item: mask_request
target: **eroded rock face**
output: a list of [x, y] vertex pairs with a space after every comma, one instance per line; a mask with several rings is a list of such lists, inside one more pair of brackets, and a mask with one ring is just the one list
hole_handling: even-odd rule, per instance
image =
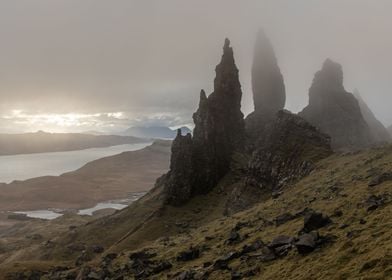
[[232, 154], [236, 150], [240, 150], [243, 145], [245, 128], [241, 105], [242, 92], [238, 74], [238, 70], [235, 64], [232, 48], [230, 46], [230, 41], [226, 39], [220, 64], [216, 66], [216, 77], [214, 83], [214, 91], [207, 98], [203, 90], [201, 93], [199, 107], [193, 116], [195, 127], [193, 136], [194, 148], [194, 171], [196, 192], [203, 193], [208, 191], [228, 172]]
[[287, 111], [280, 111], [272, 122], [266, 126], [264, 134], [259, 139], [256, 145], [250, 161], [248, 165], [248, 171], [244, 183], [240, 186], [234, 189], [228, 200], [226, 207], [226, 214], [232, 214], [250, 207], [261, 199], [271, 197], [272, 193], [282, 188], [287, 184], [292, 183], [309, 174], [313, 169], [316, 162], [328, 156], [332, 153], [330, 146], [330, 138], [311, 125], [300, 117]]
[[322, 69], [316, 73], [311, 87], [309, 91], [309, 104], [299, 115], [315, 126], [321, 129], [321, 131], [331, 136], [332, 146], [335, 150], [354, 150], [369, 147], [373, 141], [369, 127], [362, 115], [358, 102], [355, 97], [344, 89], [343, 84], [343, 73], [341, 65], [328, 59], [324, 63]]
[[256, 114], [274, 115], [280, 110], [284, 109], [286, 98], [285, 87], [282, 75], [278, 66], [276, 57], [270, 41], [266, 36], [263, 31], [260, 31], [256, 40], [252, 70], [252, 85], [255, 113]]
[[364, 118], [370, 129], [373, 139], [373, 140], [376, 144], [379, 143], [383, 143], [391, 141], [391, 137], [388, 131], [383, 124], [379, 121], [371, 110], [361, 96], [358, 90], [354, 90], [354, 95], [357, 100], [358, 100], [361, 111], [362, 114]]
[[189, 133], [183, 137], [181, 134], [181, 130], [179, 129], [176, 137], [172, 145], [172, 150], [170, 167], [170, 171], [166, 175], [165, 181], [166, 203], [174, 205], [179, 205], [187, 201], [191, 197], [192, 193], [192, 179], [191, 181], [193, 171], [192, 166], [192, 137]]
[[216, 77], [214, 83], [214, 92], [207, 97], [204, 91], [201, 91], [199, 107], [193, 116], [195, 126], [193, 135], [181, 136], [180, 132], [173, 143], [171, 165], [170, 171], [161, 181], [164, 185], [167, 203], [174, 205], [180, 205], [190, 199], [192, 195], [205, 193], [211, 190], [225, 174], [229, 171], [232, 154], [236, 151], [241, 150], [244, 143], [245, 129], [243, 115], [241, 111], [241, 101], [242, 93], [238, 75], [238, 70], [234, 62], [233, 50], [230, 46], [230, 41], [226, 38], [221, 61], [216, 68]]

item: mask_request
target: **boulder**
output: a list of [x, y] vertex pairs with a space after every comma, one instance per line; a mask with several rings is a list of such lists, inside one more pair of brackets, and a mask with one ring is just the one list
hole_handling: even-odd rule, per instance
[[379, 174], [374, 176], [368, 184], [369, 187], [373, 187], [381, 184], [387, 181], [392, 181], [392, 172], [385, 172], [381, 174]]
[[327, 216], [321, 213], [315, 212], [310, 212], [305, 215], [304, 220], [304, 226], [302, 231], [306, 233], [319, 229], [331, 223], [331, 219]]
[[313, 232], [309, 233], [306, 233], [299, 236], [297, 242], [295, 242], [295, 245], [299, 254], [304, 255], [310, 253], [315, 250], [317, 246], [317, 242], [319, 237], [317, 232]]
[[200, 254], [200, 250], [198, 248], [194, 247], [191, 246], [188, 250], [183, 251], [178, 254], [176, 259], [178, 260], [176, 261], [182, 261], [184, 262], [193, 260], [199, 258]]

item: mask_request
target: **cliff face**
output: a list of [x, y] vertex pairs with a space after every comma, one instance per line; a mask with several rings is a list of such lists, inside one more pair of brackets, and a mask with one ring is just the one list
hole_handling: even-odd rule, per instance
[[179, 129], [176, 137], [172, 144], [172, 149], [171, 147], [172, 155], [171, 153], [170, 171], [165, 175], [166, 185], [167, 199], [167, 203], [175, 205], [179, 205], [189, 200], [192, 194], [192, 184], [191, 180], [192, 176], [192, 137], [190, 133], [184, 136], [181, 135], [181, 130]]
[[364, 118], [370, 129], [373, 139], [376, 143], [383, 143], [388, 142], [392, 139], [388, 131], [383, 124], [379, 121], [363, 99], [358, 91], [359, 90], [354, 90], [354, 95], [357, 100], [358, 100], [361, 111], [362, 114]]
[[257, 141], [254, 151], [251, 156], [243, 184], [233, 190], [228, 200], [226, 208], [226, 214], [232, 214], [250, 207], [264, 198], [269, 198], [273, 193], [277, 193], [285, 186], [295, 182], [310, 173], [314, 168], [316, 162], [328, 156], [332, 153], [330, 146], [330, 138], [311, 125], [300, 117], [287, 111], [279, 111], [274, 120], [266, 126], [264, 133]]
[[241, 106], [242, 93], [237, 68], [234, 61], [233, 50], [230, 46], [230, 41], [226, 39], [220, 64], [216, 66], [216, 77], [214, 81], [214, 92], [210, 94], [207, 98], [203, 90], [201, 93], [200, 98], [199, 108], [193, 116], [195, 127], [193, 137], [194, 158], [193, 162], [195, 181], [195, 191], [198, 193], [203, 193], [209, 190], [228, 172], [232, 154], [235, 150], [241, 150], [244, 142], [244, 132], [245, 126]]
[[341, 65], [328, 59], [324, 63], [322, 69], [316, 73], [311, 87], [309, 91], [309, 104], [299, 115], [303, 117], [312, 124], [321, 129], [321, 131], [331, 136], [332, 146], [335, 150], [349, 150], [365, 148], [371, 145], [373, 141], [369, 127], [363, 117], [359, 106], [358, 102], [353, 95], [345, 90], [343, 86], [343, 74]]
[[328, 137], [299, 117], [288, 112], [279, 110], [284, 106], [285, 96], [283, 78], [276, 63], [276, 59], [269, 42], [263, 37], [261, 52], [257, 55], [258, 60], [253, 69], [260, 78], [256, 84], [254, 94], [255, 110], [247, 119], [247, 133], [245, 129], [243, 115], [240, 110], [242, 93], [241, 88], [230, 42], [226, 39], [220, 64], [216, 68], [216, 77], [214, 83], [214, 92], [207, 97], [203, 89], [200, 94], [199, 108], [193, 115], [195, 126], [193, 135], [182, 136], [180, 131], [173, 143], [172, 151], [171, 170], [159, 183], [163, 185], [167, 203], [173, 205], [180, 205], [186, 202], [195, 195], [207, 193], [218, 184], [225, 175], [232, 174], [230, 167], [236, 165], [233, 160], [233, 154], [238, 153], [250, 159], [246, 166], [242, 162], [240, 174], [236, 179], [240, 183], [230, 196], [226, 207], [229, 214], [246, 208], [258, 201], [264, 196], [271, 196], [272, 192], [308, 174], [316, 161], [330, 154], [330, 142]]
[[199, 107], [193, 116], [195, 125], [193, 138], [189, 135], [184, 137], [179, 133], [173, 143], [171, 169], [164, 180], [166, 199], [169, 204], [178, 205], [187, 201], [192, 195], [205, 193], [212, 189], [229, 170], [232, 153], [242, 149], [244, 141], [244, 122], [243, 115], [240, 109], [242, 93], [238, 75], [238, 70], [235, 64], [233, 50], [230, 46], [230, 41], [226, 38], [221, 61], [216, 68], [216, 77], [214, 83], [214, 92], [207, 97], [204, 91], [201, 91]]

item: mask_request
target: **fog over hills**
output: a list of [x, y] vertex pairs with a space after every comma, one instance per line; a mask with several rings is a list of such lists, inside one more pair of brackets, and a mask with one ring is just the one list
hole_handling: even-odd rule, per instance
[[23, 154], [40, 153], [66, 151], [71, 151], [92, 148], [106, 147], [125, 144], [131, 144], [147, 142], [150, 140], [129, 136], [107, 135], [96, 135], [73, 133], [48, 133], [41, 131], [35, 133], [17, 134], [0, 134], [0, 155], [8, 155]]
[[[293, 280], [392, 279], [392, 138], [388, 135], [386, 124], [391, 124], [392, 82], [390, 71], [392, 63], [392, 1], [343, 0], [309, 1], [250, 0], [150, 1], [61, 0], [4, 1], [0, 5], [0, 131], [57, 131], [0, 136], [0, 154], [6, 154], [81, 149], [163, 138], [142, 149], [95, 160], [74, 171], [57, 176], [46, 176], [0, 185], [0, 280], [105, 280], [112, 279], [235, 280], [250, 279]], [[29, 155], [2, 157], [0, 172], [22, 166], [22, 173], [44, 165], [44, 157], [33, 155], [28, 168], [23, 167]], [[32, 218], [22, 210], [41, 210], [62, 216], [49, 221], [41, 216]], [[106, 208], [91, 217], [81, 217], [77, 209], [86, 207], [96, 209], [100, 203]], [[108, 204], [130, 196], [139, 198], [110, 210]], [[75, 158], [78, 152], [50, 153], [56, 158]], [[55, 166], [53, 158], [49, 157], [48, 166]], [[350, 90], [357, 87], [361, 90], [361, 95]], [[71, 132], [90, 131], [90, 135]], [[107, 134], [94, 136], [96, 130]]]
[[94, 130], [109, 132], [124, 130], [131, 126], [163, 126], [176, 127], [192, 123], [192, 114], [197, 107], [198, 100], [197, 95], [201, 88], [211, 92], [212, 85], [207, 82], [223, 38], [228, 36], [236, 50], [243, 94], [242, 109], [246, 115], [253, 110], [251, 73], [253, 47], [257, 30], [262, 27], [273, 42], [281, 71], [284, 76], [287, 95], [286, 109], [296, 112], [301, 111], [307, 103], [307, 93], [314, 73], [327, 57], [342, 64], [345, 70], [345, 89], [360, 88], [369, 106], [384, 125], [390, 125], [392, 121], [390, 111], [392, 82], [388, 74], [392, 63], [392, 41], [390, 33], [392, 1], [386, 0], [272, 1], [202, 0], [190, 3], [181, 0], [157, 1], [133, 1], [119, 0], [114, 6], [111, 1], [99, 0], [53, 0], [23, 1], [23, 6], [17, 1], [5, 0], [0, 3], [0, 33], [3, 39], [0, 48], [1, 59], [0, 70], [0, 132], [19, 132], [43, 130], [54, 132], [70, 132]]
[[[170, 129], [169, 127], [159, 126], [151, 127], [131, 127], [120, 134], [124, 135], [128, 135], [136, 137], [145, 138], [171, 139], [174, 139], [177, 134], [177, 129]], [[181, 130], [183, 134], [191, 133], [191, 130], [187, 127], [180, 127]]]

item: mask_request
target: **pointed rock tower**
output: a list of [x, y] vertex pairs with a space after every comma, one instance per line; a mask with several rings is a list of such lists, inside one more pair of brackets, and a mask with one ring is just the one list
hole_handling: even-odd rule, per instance
[[322, 69], [316, 73], [311, 87], [309, 91], [309, 104], [299, 115], [306, 119], [312, 124], [317, 127], [323, 132], [331, 136], [332, 146], [334, 150], [354, 150], [364, 148], [370, 146], [372, 142], [372, 136], [368, 125], [362, 115], [359, 104], [355, 97], [344, 89], [343, 82], [343, 73], [341, 65], [328, 59], [324, 63]]
[[389, 133], [383, 124], [379, 121], [363, 99], [357, 89], [355, 89], [353, 93], [357, 100], [358, 100], [361, 111], [361, 112], [371, 131], [375, 143], [383, 143], [391, 141], [391, 137]]
[[203, 89], [200, 94], [199, 108], [193, 115], [195, 126], [193, 134], [193, 138], [189, 136], [183, 136], [179, 133], [173, 143], [171, 166], [170, 170], [163, 180], [167, 203], [174, 205], [179, 205], [187, 201], [192, 195], [205, 193], [211, 190], [225, 174], [229, 171], [231, 159], [234, 152], [243, 148], [244, 140], [244, 121], [241, 106], [242, 93], [237, 68], [234, 61], [233, 50], [230, 46], [230, 42], [227, 38], [224, 43], [222, 59], [216, 67], [216, 77], [214, 81], [214, 91], [207, 97]]
[[283, 77], [278, 66], [276, 57], [272, 46], [269, 40], [263, 31], [259, 31], [256, 42], [254, 52], [254, 56], [252, 70], [252, 85], [255, 113], [265, 115], [274, 115], [285, 107], [286, 98], [285, 87]]
[[247, 148], [251, 150], [255, 142], [260, 136], [264, 135], [264, 131], [267, 125], [273, 121], [276, 117], [277, 112], [285, 108], [286, 98], [284, 80], [279, 68], [273, 48], [269, 40], [263, 31], [259, 31], [256, 41], [254, 51], [254, 55], [252, 69], [252, 86], [254, 106], [254, 111], [246, 117], [246, 131], [249, 141], [247, 143]]

